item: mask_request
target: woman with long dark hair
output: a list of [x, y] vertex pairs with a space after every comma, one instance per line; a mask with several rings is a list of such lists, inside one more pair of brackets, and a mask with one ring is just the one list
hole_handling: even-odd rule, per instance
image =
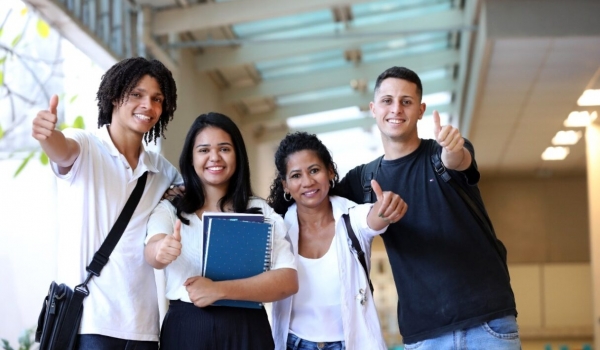
[[[264, 200], [253, 196], [251, 188], [248, 157], [242, 136], [237, 126], [227, 116], [217, 113], [209, 113], [199, 116], [193, 123], [187, 135], [180, 158], [180, 169], [186, 190], [182, 197], [172, 203], [164, 199], [155, 209], [148, 223], [148, 235], [145, 250], [146, 261], [155, 268], [165, 270], [166, 282], [166, 296], [171, 302], [163, 323], [160, 340], [161, 350], [212, 349], [274, 349], [270, 326], [264, 308], [259, 309], [223, 306], [211, 306], [215, 301], [224, 299], [270, 302], [282, 299], [295, 293], [298, 287], [295, 259], [289, 243], [285, 238], [286, 233], [282, 218], [271, 209]], [[202, 277], [203, 225], [201, 220], [203, 212], [261, 213], [274, 223], [273, 258], [271, 270], [249, 278], [216, 282]]]

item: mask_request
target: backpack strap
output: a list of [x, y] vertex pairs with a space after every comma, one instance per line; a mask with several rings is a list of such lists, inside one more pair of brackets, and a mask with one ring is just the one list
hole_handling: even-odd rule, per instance
[[435, 172], [441, 177], [444, 182], [449, 184], [454, 189], [467, 205], [472, 214], [475, 216], [483, 230], [488, 234], [488, 238], [497, 251], [504, 263], [506, 268], [506, 261], [507, 253], [506, 249], [501, 241], [497, 239], [493, 226], [489, 218], [479, 207], [471, 196], [460, 186], [456, 182], [450, 175], [441, 160], [440, 156], [435, 149], [435, 143], [432, 143], [431, 161]]
[[363, 189], [363, 203], [374, 203], [376, 200], [373, 194], [371, 184], [371, 179], [376, 179], [383, 155], [376, 159], [371, 162], [364, 165], [361, 169], [361, 178]]
[[355, 234], [350, 222], [349, 214], [343, 214], [342, 216], [344, 220], [347, 229], [348, 235], [351, 241], [353, 250], [356, 251], [358, 260], [363, 268], [367, 278], [372, 295], [374, 290], [372, 283], [370, 279], [369, 272], [366, 261], [364, 252], [361, 247], [359, 242]]

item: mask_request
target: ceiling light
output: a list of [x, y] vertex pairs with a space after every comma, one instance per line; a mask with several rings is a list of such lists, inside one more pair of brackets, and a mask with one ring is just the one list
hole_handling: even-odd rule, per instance
[[593, 106], [600, 105], [600, 89], [587, 89], [589, 90], [585, 90], [577, 102], [579, 106]]
[[562, 125], [566, 127], [585, 127], [592, 123], [597, 117], [597, 112], [593, 110], [592, 114], [587, 111], [580, 111], [582, 112], [572, 111]]
[[573, 145], [577, 143], [582, 136], [582, 131], [569, 130], [567, 131], [558, 131], [554, 137], [553, 136], [552, 143], [554, 145]]
[[548, 147], [542, 154], [542, 156], [541, 156], [543, 160], [562, 160], [566, 158], [566, 157], [569, 153], [569, 148], [567, 147]]
[[293, 129], [297, 129], [325, 124], [345, 121], [357, 119], [366, 117], [365, 113], [361, 112], [358, 107], [348, 107], [345, 108], [321, 112], [298, 116], [287, 118], [286, 121], [289, 128]]

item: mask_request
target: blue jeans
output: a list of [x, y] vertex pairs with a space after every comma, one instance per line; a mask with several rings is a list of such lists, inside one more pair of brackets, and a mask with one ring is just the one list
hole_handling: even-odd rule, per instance
[[521, 346], [518, 332], [518, 328], [515, 316], [506, 316], [501, 318], [495, 319], [474, 327], [455, 331], [444, 334], [436, 338], [429, 339], [411, 344], [405, 344], [404, 350], [487, 350], [491, 349], [498, 350], [520, 350]]
[[291, 333], [288, 333], [287, 346], [287, 350], [345, 350], [345, 341], [329, 342], [315, 342], [309, 341], [302, 339]]
[[82, 334], [78, 336], [78, 350], [158, 350], [158, 342], [148, 341], [136, 341], [116, 338], [94, 334]]

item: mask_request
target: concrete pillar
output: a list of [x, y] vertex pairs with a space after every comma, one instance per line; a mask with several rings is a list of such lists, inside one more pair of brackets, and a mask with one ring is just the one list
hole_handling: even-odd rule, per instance
[[213, 111], [222, 113], [230, 117], [235, 120], [237, 116], [233, 115], [223, 108], [220, 102], [220, 93], [218, 89], [206, 74], [197, 71], [195, 67], [196, 63], [194, 53], [186, 49], [182, 49], [179, 55], [178, 70], [173, 72], [177, 87], [177, 109], [174, 117], [167, 127], [166, 138], [162, 143], [162, 153], [170, 162], [178, 167], [179, 156], [181, 152], [187, 133], [194, 119], [201, 114]]
[[600, 349], [600, 121], [599, 121], [587, 127], [586, 134], [588, 198], [589, 204], [590, 247], [591, 251], [592, 289], [593, 303], [593, 324], [595, 349]]

